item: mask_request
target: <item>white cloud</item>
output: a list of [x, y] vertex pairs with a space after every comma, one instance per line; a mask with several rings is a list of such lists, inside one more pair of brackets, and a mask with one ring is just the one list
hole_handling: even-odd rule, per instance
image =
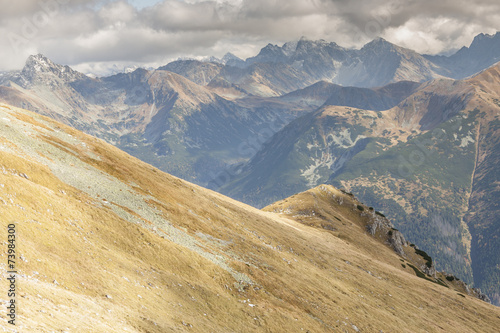
[[2, 7], [0, 14], [0, 70], [20, 68], [29, 54], [41, 52], [57, 62], [72, 65], [123, 63], [156, 63], [181, 56], [222, 55], [229, 51], [244, 58], [256, 54], [260, 48], [269, 43], [279, 44], [305, 36], [314, 39], [326, 39], [347, 47], [358, 47], [376, 37], [381, 36], [396, 44], [424, 53], [435, 53], [459, 48], [470, 43], [475, 35], [481, 32], [492, 33], [500, 29], [500, 3], [496, 0], [477, 0], [473, 1], [457, 0], [357, 0], [184, 0], [149, 0], [150, 7], [137, 6], [138, 1], [112, 0], [27, 0], [20, 2], [10, 2]]

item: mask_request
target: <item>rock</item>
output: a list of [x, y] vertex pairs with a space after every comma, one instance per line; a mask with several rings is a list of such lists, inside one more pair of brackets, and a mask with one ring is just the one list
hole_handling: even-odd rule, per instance
[[393, 229], [390, 231], [392, 232], [390, 236], [389, 237], [389, 243], [392, 247], [396, 253], [397, 253], [401, 256], [405, 257], [404, 247], [407, 243], [402, 233], [397, 230]]
[[437, 277], [437, 272], [435, 267], [433, 263], [430, 268], [425, 263], [424, 265], [421, 265], [420, 270], [421, 268], [422, 272], [426, 274], [435, 278]]
[[476, 292], [476, 297], [481, 300], [488, 303], [491, 303], [491, 300], [486, 294], [482, 293], [480, 289], [478, 288], [474, 288], [474, 289]]

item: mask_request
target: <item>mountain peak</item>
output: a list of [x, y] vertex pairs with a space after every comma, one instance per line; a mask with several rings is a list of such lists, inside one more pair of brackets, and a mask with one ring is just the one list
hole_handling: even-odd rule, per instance
[[66, 65], [58, 65], [42, 54], [37, 54], [29, 56], [21, 73], [21, 85], [26, 86], [33, 84], [36, 81], [46, 81], [49, 77], [46, 75], [55, 76], [66, 81], [70, 82], [87, 77], [83, 74], [78, 72]]
[[26, 69], [31, 69], [38, 72], [45, 72], [51, 68], [57, 67], [57, 65], [52, 62], [52, 61], [42, 54], [38, 54], [29, 56], [25, 64], [25, 66], [23, 70]]
[[493, 35], [481, 33], [475, 36], [469, 48], [473, 48], [478, 46], [482, 44], [487, 44], [491, 43], [493, 39], [500, 39], [500, 32], [497, 32], [497, 33]]
[[227, 52], [221, 59], [221, 63], [227, 65], [236, 66], [240, 66], [244, 65], [244, 61], [242, 59], [230, 52]]
[[389, 52], [394, 51], [401, 52], [404, 50], [412, 52], [411, 50], [403, 48], [392, 43], [388, 41], [381, 37], [377, 37], [368, 43], [364, 45], [361, 49], [362, 52], [366, 52], [366, 51], [378, 53], [383, 52]]
[[394, 46], [394, 45], [383, 38], [381, 37], [377, 37], [368, 43], [363, 46], [363, 48], [367, 47], [380, 46], [382, 45], [387, 46]]
[[262, 62], [274, 62], [278, 61], [284, 57], [286, 57], [286, 56], [281, 47], [277, 45], [269, 43], [263, 48], [262, 48], [257, 56], [253, 57], [247, 59], [247, 63]]

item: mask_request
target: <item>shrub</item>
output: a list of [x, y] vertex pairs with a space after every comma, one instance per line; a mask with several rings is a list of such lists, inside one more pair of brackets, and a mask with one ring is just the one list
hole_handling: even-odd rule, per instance
[[428, 280], [433, 281], [429, 279], [425, 276], [426, 275], [419, 270], [419, 269], [414, 266], [410, 264], [407, 265], [410, 266], [414, 271], [418, 277]]
[[449, 286], [444, 283], [444, 281], [438, 278], [435, 282], [438, 284], [447, 288], [449, 288]]
[[430, 268], [432, 267], [432, 259], [425, 251], [417, 249], [415, 249], [415, 253], [423, 257], [426, 262], [426, 266]]
[[455, 277], [453, 276], [446, 276], [446, 280], [450, 281], [450, 282], [455, 280]]
[[342, 189], [340, 189], [341, 192], [352, 197], [353, 196], [355, 196], [353, 194]]
[[360, 205], [357, 205], [358, 210], [363, 211], [364, 211], [364, 207]]

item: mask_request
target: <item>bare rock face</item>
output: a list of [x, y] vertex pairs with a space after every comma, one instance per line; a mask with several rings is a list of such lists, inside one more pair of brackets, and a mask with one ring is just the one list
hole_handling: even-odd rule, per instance
[[56, 82], [55, 77], [65, 82], [72, 82], [78, 80], [82, 80], [88, 78], [83, 74], [76, 71], [67, 66], [56, 64], [46, 57], [41, 54], [33, 55], [28, 58], [25, 66], [21, 72], [19, 77], [17, 83], [26, 88], [30, 87], [37, 84], [54, 85]]
[[404, 257], [406, 256], [406, 254], [403, 247], [407, 246], [407, 242], [404, 237], [402, 233], [397, 230], [391, 230], [393, 234], [389, 236], [389, 243], [393, 248], [395, 252]]
[[437, 275], [437, 271], [434, 265], [435, 264], [431, 264], [430, 268], [428, 265], [424, 264], [425, 265], [421, 265], [420, 268], [424, 273], [430, 276], [436, 277]]
[[483, 301], [488, 303], [492, 303], [490, 298], [485, 294], [482, 292], [480, 288], [475, 288], [471, 287], [464, 282], [460, 280], [456, 279], [457, 278], [452, 275], [446, 277], [448, 278], [446, 279], [450, 278], [450, 280], [453, 279], [453, 281], [458, 287], [462, 289], [470, 296], [475, 297]]
[[404, 248], [408, 246], [408, 243], [402, 233], [396, 229], [388, 219], [380, 213], [369, 209], [370, 212], [369, 217], [369, 221], [366, 227], [367, 231], [373, 236], [376, 236], [377, 230], [381, 233], [387, 235], [387, 241], [389, 245], [393, 248], [396, 253], [403, 257], [408, 257], [404, 249]]

